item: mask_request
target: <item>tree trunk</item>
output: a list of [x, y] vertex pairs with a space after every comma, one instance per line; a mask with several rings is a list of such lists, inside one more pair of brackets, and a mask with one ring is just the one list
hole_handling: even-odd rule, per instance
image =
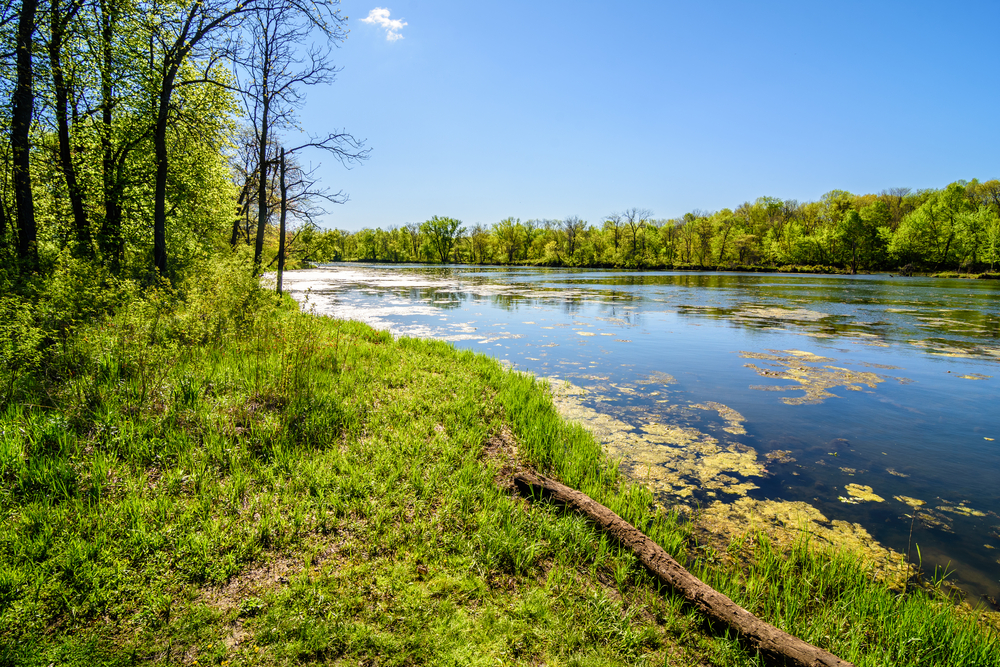
[[59, 0], [52, 0], [50, 9], [51, 15], [51, 32], [48, 47], [51, 74], [55, 96], [55, 109], [60, 165], [66, 181], [79, 251], [85, 256], [92, 254], [90, 228], [86, 217], [82, 191], [78, 184], [76, 172], [72, 159], [72, 151], [67, 110], [69, 93], [62, 66], [62, 47], [68, 25], [78, 11], [78, 5], [71, 5], [66, 11], [60, 8]]
[[235, 250], [240, 236], [242, 219], [246, 217], [249, 211], [250, 204], [249, 199], [250, 191], [252, 187], [252, 180], [248, 174], [246, 181], [241, 189], [237, 203], [238, 207], [237, 214], [234, 220], [231, 235], [230, 244], [233, 250]]
[[114, 0], [104, 0], [100, 3], [101, 15], [101, 48], [102, 52], [101, 91], [101, 123], [102, 177], [104, 217], [98, 237], [102, 254], [109, 259], [112, 271], [116, 273], [120, 270], [124, 249], [122, 226], [122, 211], [120, 201], [120, 181], [114, 152], [113, 133], [114, 84], [112, 44], [118, 19], [118, 8]]
[[732, 228], [731, 224], [725, 228], [725, 232], [723, 237], [717, 262], [717, 266], [721, 266], [723, 262], [728, 237]]
[[16, 42], [16, 81], [12, 98], [11, 135], [12, 159], [12, 177], [16, 212], [18, 257], [29, 271], [37, 267], [37, 229], [33, 205], [32, 184], [30, 170], [30, 133], [34, 104], [33, 81], [33, 38], [36, 27], [35, 16], [39, 0], [22, 0], [19, 15]]
[[277, 294], [282, 295], [282, 283], [285, 260], [286, 215], [287, 209], [286, 166], [285, 155], [285, 151], [283, 147], [280, 154], [279, 171], [280, 209], [278, 261], [277, 276]]
[[948, 238], [947, 242], [941, 257], [935, 269], [936, 270], [940, 270], [945, 263], [946, 262], [951, 243], [954, 237], [954, 233], [951, 233]]
[[267, 151], [270, 117], [269, 119], [270, 101], [267, 89], [267, 69], [265, 68], [263, 73], [264, 79], [262, 86], [263, 93], [261, 122], [258, 135], [259, 145], [258, 162], [258, 215], [254, 257], [254, 272], [259, 274], [262, 258], [264, 237], [268, 213], [267, 185], [268, 177]]
[[166, 190], [168, 174], [168, 163], [166, 139], [168, 116], [174, 72], [168, 70], [168, 74], [164, 78], [160, 92], [156, 123], [154, 131], [154, 153], [156, 168], [154, 198], [154, 247], [153, 252], [154, 266], [161, 276], [166, 276], [167, 270], [167, 255], [165, 235], [166, 219]]
[[6, 206], [1, 194], [0, 196], [0, 252], [2, 252], [7, 246], [8, 222], [7, 221]]
[[168, 177], [167, 132], [171, 99], [177, 74], [193, 43], [203, 36], [204, 32], [199, 35], [190, 36], [191, 22], [195, 14], [192, 10], [188, 15], [188, 20], [183, 26], [173, 43], [163, 55], [162, 68], [163, 76], [158, 93], [156, 122], [154, 128], [154, 156], [156, 167], [154, 190], [154, 247], [153, 252], [154, 266], [162, 278], [167, 276], [167, 252], [165, 235], [166, 221], [166, 190]]
[[533, 493], [543, 492], [572, 509], [581, 512], [593, 521], [603, 530], [633, 552], [647, 569], [662, 582], [670, 586], [713, 621], [727, 625], [737, 631], [744, 639], [761, 652], [794, 667], [853, 667], [849, 663], [828, 652], [811, 645], [757, 618], [725, 596], [705, 584], [681, 566], [655, 542], [609, 509], [580, 492], [554, 481], [529, 472], [523, 472], [514, 476], [514, 482]]

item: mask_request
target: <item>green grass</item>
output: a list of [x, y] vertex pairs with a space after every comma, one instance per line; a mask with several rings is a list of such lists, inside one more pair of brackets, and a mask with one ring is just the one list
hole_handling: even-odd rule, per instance
[[943, 597], [922, 591], [900, 596], [849, 556], [818, 553], [803, 545], [783, 555], [758, 536], [739, 536], [724, 555], [693, 549], [688, 530], [671, 514], [657, 509], [648, 490], [624, 481], [588, 433], [559, 419], [539, 382], [441, 342], [393, 338], [363, 325], [302, 314], [288, 301], [277, 302], [247, 284], [207, 281], [181, 298], [133, 299], [110, 316], [77, 329], [52, 348], [39, 372], [19, 379], [19, 399], [6, 403], [0, 421], [0, 665], [116, 664], [573, 665], [758, 665], [759, 659], [659, 587], [633, 559], [579, 516], [519, 497], [509, 486], [510, 471], [528, 463], [589, 494], [637, 525], [700, 576], [766, 619], [861, 665], [1000, 665], [997, 631]]

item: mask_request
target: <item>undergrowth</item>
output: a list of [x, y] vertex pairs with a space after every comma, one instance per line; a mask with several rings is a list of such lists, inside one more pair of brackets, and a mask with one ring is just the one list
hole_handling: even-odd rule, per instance
[[71, 275], [48, 299], [0, 301], [4, 366], [0, 409], [0, 664], [208, 664], [231, 665], [337, 664], [758, 665], [761, 659], [657, 585], [631, 556], [577, 515], [519, 497], [507, 484], [511, 470], [527, 463], [603, 502], [642, 529], [700, 577], [767, 620], [860, 665], [1000, 665], [998, 634], [971, 612], [927, 591], [898, 594], [849, 554], [819, 552], [802, 542], [789, 554], [779, 553], [760, 535], [739, 536], [722, 559], [691, 548], [690, 533], [674, 514], [658, 509], [649, 491], [623, 479], [588, 432], [560, 420], [540, 382], [442, 342], [393, 337], [364, 325], [315, 316], [262, 290], [243, 265], [236, 261], [208, 266], [202, 275], [172, 288], [100, 283], [104, 300], [75, 302]]

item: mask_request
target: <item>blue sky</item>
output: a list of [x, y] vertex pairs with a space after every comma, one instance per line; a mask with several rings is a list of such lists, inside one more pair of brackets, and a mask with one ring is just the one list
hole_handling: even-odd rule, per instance
[[[327, 159], [320, 171], [325, 186], [350, 193], [348, 204], [332, 207], [324, 226], [353, 230], [423, 221], [435, 214], [488, 225], [505, 217], [560, 218], [574, 214], [594, 224], [609, 213], [633, 206], [651, 209], [656, 217], [671, 218], [695, 209], [714, 211], [765, 195], [809, 201], [834, 188], [865, 194], [891, 187], [941, 187], [957, 179], [998, 178], [1000, 92], [994, 75], [1000, 49], [1000, 3], [862, 2], [568, 2], [342, 1], [351, 32], [334, 56], [343, 69], [333, 85], [307, 91], [302, 125], [313, 133], [342, 128], [367, 141], [372, 158], [349, 171]], [[363, 19], [378, 7], [377, 18], [406, 22], [395, 30]]]

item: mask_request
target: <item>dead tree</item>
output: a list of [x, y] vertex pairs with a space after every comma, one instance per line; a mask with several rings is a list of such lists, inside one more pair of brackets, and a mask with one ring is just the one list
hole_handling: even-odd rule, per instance
[[[332, 82], [339, 70], [331, 61], [331, 47], [346, 38], [346, 18], [340, 14], [339, 0], [318, 0], [314, 3], [285, 0], [261, 0], [251, 18], [244, 24], [242, 44], [234, 61], [236, 78], [248, 119], [253, 129], [257, 147], [257, 223], [254, 253], [254, 269], [260, 271], [264, 238], [269, 212], [267, 193], [271, 163], [267, 154], [269, 144], [276, 143], [278, 132], [296, 127], [296, 113], [303, 103], [303, 87]], [[336, 132], [310, 141], [286, 152], [291, 153], [310, 147], [327, 151], [345, 163], [363, 160], [368, 156], [362, 143], [346, 132]]]

